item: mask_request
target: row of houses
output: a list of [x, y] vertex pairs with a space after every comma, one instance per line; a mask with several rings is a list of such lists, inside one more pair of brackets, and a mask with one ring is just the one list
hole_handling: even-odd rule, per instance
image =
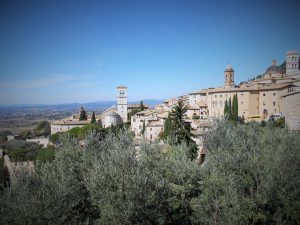
[[[147, 105], [144, 110], [135, 114], [130, 118], [128, 114], [140, 108], [139, 104], [131, 105], [127, 105], [127, 87], [123, 86], [117, 87], [117, 106], [106, 110], [100, 115], [96, 115], [96, 121], [104, 127], [108, 127], [112, 125], [117, 125], [130, 119], [131, 131], [138, 137], [143, 137], [149, 140], [155, 140], [160, 136], [164, 129], [164, 125], [165, 121], [173, 107], [177, 104], [179, 99], [183, 101], [187, 109], [185, 116], [187, 122], [191, 124], [194, 133], [200, 134], [207, 128], [209, 119], [214, 118], [219, 118], [224, 116], [224, 110], [225, 102], [233, 99], [235, 94], [238, 99], [238, 116], [246, 120], [246, 121], [254, 117], [259, 120], [267, 120], [272, 116], [276, 115], [285, 116], [287, 125], [290, 130], [300, 130], [300, 81], [299, 58], [298, 52], [290, 51], [286, 54], [286, 62], [278, 66], [276, 60], [273, 60], [271, 66], [268, 67], [265, 72], [253, 79], [235, 86], [234, 78], [235, 76], [233, 67], [229, 65], [225, 68], [224, 75], [224, 85], [221, 87], [201, 89], [182, 96], [166, 100], [160, 104], [151, 109]], [[80, 121], [77, 115], [57, 121], [51, 121], [51, 133], [62, 132], [68, 131], [74, 127], [81, 127], [91, 122], [91, 116], [85, 121]]]
[[154, 109], [137, 113], [131, 120], [131, 130], [138, 136], [143, 136], [150, 140], [157, 139], [163, 129], [164, 122], [172, 108], [176, 105], [179, 99], [183, 100], [187, 108], [186, 117], [186, 121], [191, 123], [195, 133], [200, 133], [207, 128], [209, 118], [219, 118], [224, 116], [224, 111], [225, 101], [229, 102], [236, 95], [238, 99], [238, 113], [239, 117], [247, 121], [251, 121], [251, 118], [256, 118], [256, 121], [266, 120], [275, 115], [284, 116], [289, 130], [300, 130], [300, 80], [299, 57], [298, 52], [290, 51], [286, 55], [286, 62], [278, 66], [276, 60], [273, 60], [271, 66], [268, 67], [264, 73], [249, 81], [243, 82], [239, 85], [235, 85], [234, 78], [234, 70], [231, 65], [227, 66], [224, 72], [224, 86], [220, 87], [203, 89], [175, 98], [169, 99], [158, 105]]

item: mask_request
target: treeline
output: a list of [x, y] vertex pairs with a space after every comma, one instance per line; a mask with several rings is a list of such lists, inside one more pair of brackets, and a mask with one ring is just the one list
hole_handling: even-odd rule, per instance
[[103, 137], [95, 131], [87, 134], [84, 147], [80, 147], [78, 139], [65, 136], [61, 138], [53, 160], [45, 163], [37, 162], [34, 173], [21, 170], [0, 195], [0, 224], [140, 224], [300, 224], [299, 210], [300, 202], [299, 197], [300, 173], [299, 169], [300, 155], [300, 138], [298, 134], [289, 133], [282, 129], [265, 127], [254, 124], [236, 126], [225, 121], [216, 121], [205, 137], [204, 143], [208, 150], [206, 160], [201, 167], [189, 158], [189, 148], [183, 145], [170, 145], [144, 144], [137, 150], [133, 143], [131, 134], [123, 129], [116, 135], [110, 132]]

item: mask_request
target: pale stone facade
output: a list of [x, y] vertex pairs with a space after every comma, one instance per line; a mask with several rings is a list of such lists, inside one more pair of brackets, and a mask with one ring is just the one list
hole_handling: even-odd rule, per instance
[[120, 115], [113, 111], [109, 111], [111, 112], [107, 112], [103, 114], [101, 121], [102, 127], [105, 128], [118, 125], [122, 123], [122, 119], [121, 119]]
[[285, 115], [286, 112], [285, 107], [282, 101], [282, 97], [299, 89], [300, 83], [300, 74], [298, 61], [300, 60], [297, 52], [288, 52], [286, 59], [286, 72], [282, 66], [278, 66], [275, 59], [272, 61], [272, 65], [268, 67], [264, 74], [257, 79], [238, 85], [234, 85], [234, 71], [231, 65], [227, 66], [224, 72], [224, 86], [219, 88], [213, 88], [205, 89], [195, 92], [189, 93], [189, 102], [191, 106], [200, 105], [208, 107], [205, 111], [209, 117], [220, 117], [224, 116], [224, 111], [225, 101], [231, 99], [232, 100], [234, 95], [237, 95], [238, 99], [238, 115], [245, 119], [253, 117], [258, 117], [261, 119], [268, 119], [270, 115], [281, 113]]
[[[165, 119], [167, 118], [169, 113], [168, 111], [150, 110], [146, 110], [136, 113], [131, 119], [131, 130], [136, 136], [140, 136], [150, 140], [154, 140], [158, 138], [160, 133], [163, 132]], [[143, 134], [143, 130], [144, 128], [144, 132]]]
[[49, 138], [34, 138], [32, 139], [26, 139], [26, 142], [33, 142], [43, 146], [45, 148], [48, 146], [49, 142]]
[[127, 105], [127, 87], [125, 86], [118, 86], [117, 89], [118, 92], [117, 97], [117, 113], [121, 116], [122, 120], [124, 123], [127, 122], [127, 112], [128, 114]]
[[62, 120], [52, 121], [50, 122], [51, 132], [51, 134], [54, 134], [60, 132], [66, 132], [72, 129], [73, 128], [78, 127], [82, 127], [90, 123], [90, 121], [80, 121], [68, 120], [67, 118]]
[[294, 131], [300, 131], [300, 91], [296, 91], [298, 92], [292, 92], [282, 96], [283, 106], [283, 110], [284, 108], [283, 114], [285, 115], [285, 119], [288, 129]]
[[297, 73], [299, 73], [299, 56], [298, 52], [294, 51], [289, 51], [287, 52], [286, 61], [286, 74], [289, 75], [293, 75]]

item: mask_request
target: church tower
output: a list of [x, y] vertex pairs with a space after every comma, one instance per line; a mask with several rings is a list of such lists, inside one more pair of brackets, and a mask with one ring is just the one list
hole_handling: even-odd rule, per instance
[[294, 51], [288, 51], [286, 57], [286, 74], [288, 75], [292, 75], [298, 72], [299, 72], [299, 56], [298, 52]]
[[231, 65], [229, 64], [228, 64], [224, 72], [225, 80], [224, 86], [225, 88], [229, 88], [234, 87], [234, 70], [233, 70]]
[[127, 87], [125, 86], [118, 86], [117, 89], [117, 112], [120, 116], [122, 119], [122, 120], [124, 123], [127, 122]]

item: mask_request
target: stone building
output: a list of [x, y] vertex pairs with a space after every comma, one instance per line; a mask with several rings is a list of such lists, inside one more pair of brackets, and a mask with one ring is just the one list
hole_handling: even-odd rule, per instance
[[118, 92], [117, 97], [117, 112], [120, 116], [123, 122], [126, 123], [127, 121], [127, 112], [128, 114], [127, 105], [127, 87], [125, 86], [118, 86], [117, 89]]
[[[101, 125], [105, 128], [115, 125], [122, 124], [123, 122], [127, 122], [127, 87], [123, 86], [118, 86], [117, 89], [117, 107], [112, 107], [106, 110], [100, 115], [96, 115], [96, 123], [100, 124]], [[66, 132], [76, 127], [82, 127], [86, 125], [91, 123], [91, 115], [88, 115], [87, 120], [79, 120], [79, 114], [59, 120], [51, 121], [50, 120], [51, 134], [54, 134], [58, 132]], [[80, 111], [84, 110], [81, 106]]]
[[272, 115], [280, 113], [284, 115], [288, 112], [283, 102], [284, 97], [286, 101], [286, 96], [293, 96], [290, 94], [298, 90], [299, 90], [300, 80], [299, 59], [298, 53], [294, 51], [289, 51], [286, 56], [286, 68], [282, 65], [278, 67], [276, 60], [273, 60], [271, 66], [268, 67], [263, 75], [251, 81], [238, 85], [234, 85], [234, 71], [231, 65], [227, 66], [224, 72], [224, 86], [217, 88], [210, 88], [190, 93], [189, 96], [189, 104], [192, 106], [206, 106], [206, 110], [202, 110], [210, 117], [220, 117], [224, 116], [224, 111], [225, 101], [231, 99], [232, 100], [234, 95], [237, 95], [238, 99], [238, 115], [246, 119], [255, 116], [261, 119], [267, 119]]
[[282, 96], [283, 108], [283, 113], [285, 116], [285, 121], [288, 129], [294, 131], [300, 131], [300, 91], [294, 91], [296, 92], [291, 92], [287, 94]]

